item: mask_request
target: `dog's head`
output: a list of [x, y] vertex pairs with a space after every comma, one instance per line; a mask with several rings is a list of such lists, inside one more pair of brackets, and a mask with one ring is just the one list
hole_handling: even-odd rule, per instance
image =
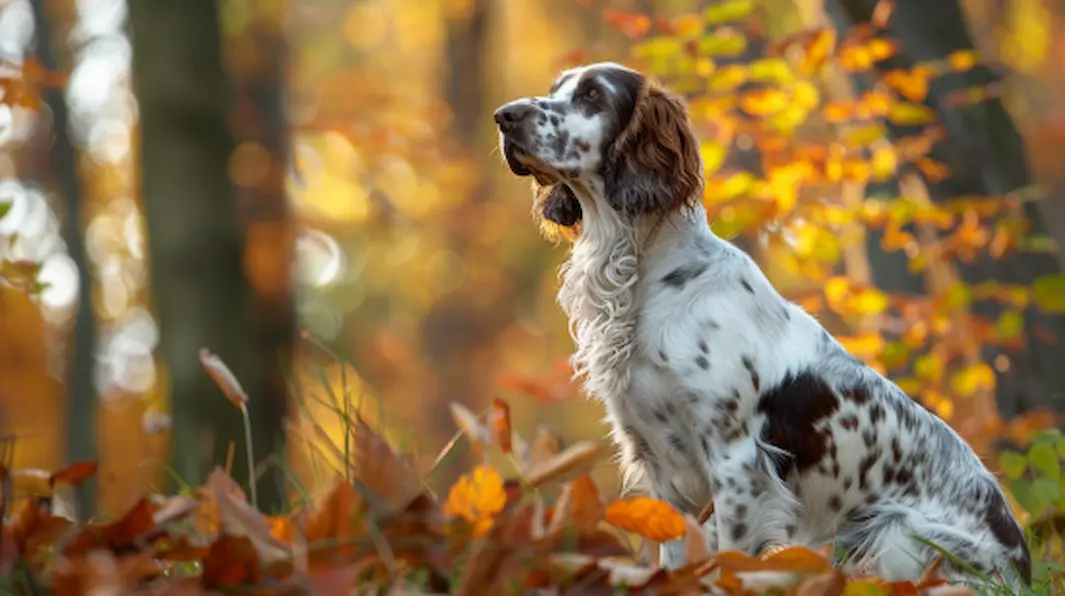
[[564, 227], [577, 226], [583, 217], [581, 206], [570, 184], [578, 182], [601, 193], [609, 206], [627, 216], [670, 210], [700, 199], [703, 185], [702, 164], [696, 139], [689, 122], [683, 100], [640, 73], [617, 64], [600, 63], [567, 70], [554, 82], [547, 96], [524, 98], [507, 103], [495, 112], [503, 154], [511, 170], [518, 175], [536, 178], [534, 214]]

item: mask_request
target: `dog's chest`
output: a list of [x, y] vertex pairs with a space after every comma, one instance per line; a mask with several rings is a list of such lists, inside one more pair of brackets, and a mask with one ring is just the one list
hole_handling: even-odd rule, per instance
[[635, 333], [635, 344], [629, 364], [629, 380], [626, 391], [604, 399], [624, 460], [642, 468], [658, 496], [691, 513], [697, 513], [710, 498], [709, 471], [728, 443], [738, 441], [754, 431], [751, 419], [757, 397], [756, 381], [744, 365], [741, 356], [729, 347], [735, 322], [715, 321], [712, 316], [693, 317], [691, 311], [683, 308], [684, 300], [664, 303], [652, 300], [643, 303]]

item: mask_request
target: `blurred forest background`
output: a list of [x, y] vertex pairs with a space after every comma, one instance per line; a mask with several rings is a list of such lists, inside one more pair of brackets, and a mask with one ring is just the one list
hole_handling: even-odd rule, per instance
[[[1059, 249], [1065, 232], [1065, 3], [1048, 0], [186, 0], [0, 0], [0, 423], [14, 467], [54, 469], [77, 460], [99, 460], [99, 475], [82, 497], [103, 512], [123, 512], [139, 495], [175, 480], [200, 483], [212, 465], [230, 461], [235, 479], [245, 478], [242, 419], [203, 370], [197, 351], [206, 346], [228, 363], [247, 390], [260, 471], [260, 502], [277, 505], [288, 477], [315, 479], [315, 444], [345, 435], [326, 395], [339, 396], [427, 466], [455, 432], [451, 401], [481, 412], [495, 395], [509, 399], [516, 429], [529, 437], [553, 432], [569, 440], [603, 435], [600, 406], [577, 396], [565, 361], [572, 345], [554, 298], [564, 247], [545, 242], [529, 220], [530, 192], [501, 163], [490, 113], [514, 97], [544, 93], [562, 67], [609, 59], [650, 71], [688, 97], [707, 163], [707, 203], [718, 231], [754, 254], [781, 291], [815, 313], [857, 353], [949, 421], [1009, 476], [1012, 493], [1032, 516], [1065, 503], [1065, 440], [1032, 450], [1036, 430], [1057, 427], [1065, 404], [1065, 281]], [[595, 470], [600, 486], [616, 486], [616, 471], [606, 461]]]

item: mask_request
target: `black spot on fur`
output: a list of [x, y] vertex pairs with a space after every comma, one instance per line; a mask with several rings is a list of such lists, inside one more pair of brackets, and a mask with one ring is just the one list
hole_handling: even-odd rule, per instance
[[790, 524], [785, 526], [785, 531], [789, 539], [794, 537], [797, 532], [797, 526], [793, 524]]
[[787, 307], [783, 307], [785, 308], [782, 308], [782, 315], [785, 320], [789, 321], [791, 320], [791, 316], [790, 311]]
[[984, 518], [987, 525], [998, 541], [1005, 546], [1018, 549], [1021, 551], [1012, 561], [1021, 577], [1027, 585], [1031, 585], [1031, 565], [1030, 554], [1022, 530], [1011, 514], [1008, 505], [997, 490], [992, 490], [984, 512]]
[[736, 516], [741, 518], [746, 516], [747, 512], [747, 505], [743, 504], [736, 505], [735, 514]]
[[745, 523], [736, 523], [732, 528], [731, 535], [733, 541], [739, 541], [746, 537], [748, 529]]
[[690, 281], [696, 278], [706, 271], [709, 265], [704, 262], [697, 262], [680, 266], [662, 278], [662, 283], [669, 287], [677, 289], [681, 289]]
[[869, 473], [873, 467], [880, 458], [881, 454], [879, 450], [874, 450], [860, 460], [859, 465], [859, 489], [865, 491], [869, 486]]
[[701, 445], [704, 453], [708, 459], [711, 457], [711, 449], [709, 441], [705, 435], [700, 437]]
[[891, 446], [893, 462], [900, 463], [902, 459], [901, 445], [898, 437], [893, 437], [891, 441]]
[[704, 356], [701, 355], [696, 357], [695, 361], [698, 367], [705, 371], [705, 370], [709, 370], [710, 366], [708, 359]]
[[560, 117], [556, 115], [552, 115], [550, 118], [552, 124], [556, 126], [560, 125]]
[[828, 507], [833, 511], [837, 512], [841, 511], [842, 507], [842, 498], [838, 495], [834, 495], [829, 498], [828, 503]]
[[712, 330], [718, 330], [720, 329], [720, 325], [715, 321], [711, 319], [707, 320], [706, 325], [708, 327]]
[[698, 347], [701, 352], [705, 354], [709, 354], [709, 348], [705, 340], [699, 340]]
[[669, 361], [668, 355], [662, 350], [658, 350], [658, 354], [660, 358], [664, 363], [668, 363]]
[[786, 377], [780, 384], [764, 393], [758, 402], [758, 411], [767, 417], [762, 434], [763, 441], [793, 455], [792, 458], [777, 458], [777, 471], [783, 478], [791, 467], [800, 473], [808, 469], [815, 468], [829, 451], [829, 437], [827, 432], [817, 429], [818, 423], [834, 414], [840, 406], [836, 395], [822, 379], [808, 372], [803, 372], [796, 375]]
[[869, 411], [870, 422], [875, 425], [885, 418], [885, 412], [882, 406], [877, 403], [875, 403], [870, 406]]
[[856, 387], [842, 390], [842, 396], [858, 405], [862, 405], [869, 401], [870, 397], [868, 391], [863, 387]]
[[742, 357], [743, 366], [747, 369], [751, 377], [752, 385], [756, 392], [760, 391], [760, 378], [757, 372], [752, 358], [746, 355]]
[[848, 491], [852, 485], [853, 483], [853, 478], [849, 477], [846, 477], [843, 482], [843, 487], [844, 491]]
[[871, 448], [875, 446], [877, 442], [877, 435], [875, 429], [867, 428], [862, 431], [862, 435], [863, 441], [866, 447]]
[[685, 451], [685, 445], [681, 436], [675, 433], [666, 433], [666, 442], [671, 450], [682, 453]]
[[859, 422], [856, 416], [852, 413], [848, 413], [848, 414], [841, 416], [838, 421], [841, 427], [847, 430], [851, 431], [856, 430]]
[[655, 409], [653, 411], [653, 415], [659, 422], [664, 424], [668, 422], [668, 418], [666, 412], [662, 410]]
[[750, 284], [746, 279], [741, 279], [741, 284], [745, 290], [752, 294], [754, 294], [754, 292], [753, 288]]

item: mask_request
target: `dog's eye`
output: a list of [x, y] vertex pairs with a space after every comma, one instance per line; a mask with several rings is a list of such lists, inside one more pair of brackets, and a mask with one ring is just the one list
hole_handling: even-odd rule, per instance
[[599, 99], [601, 95], [598, 89], [591, 88], [583, 94], [582, 99], [590, 102], [595, 101]]

